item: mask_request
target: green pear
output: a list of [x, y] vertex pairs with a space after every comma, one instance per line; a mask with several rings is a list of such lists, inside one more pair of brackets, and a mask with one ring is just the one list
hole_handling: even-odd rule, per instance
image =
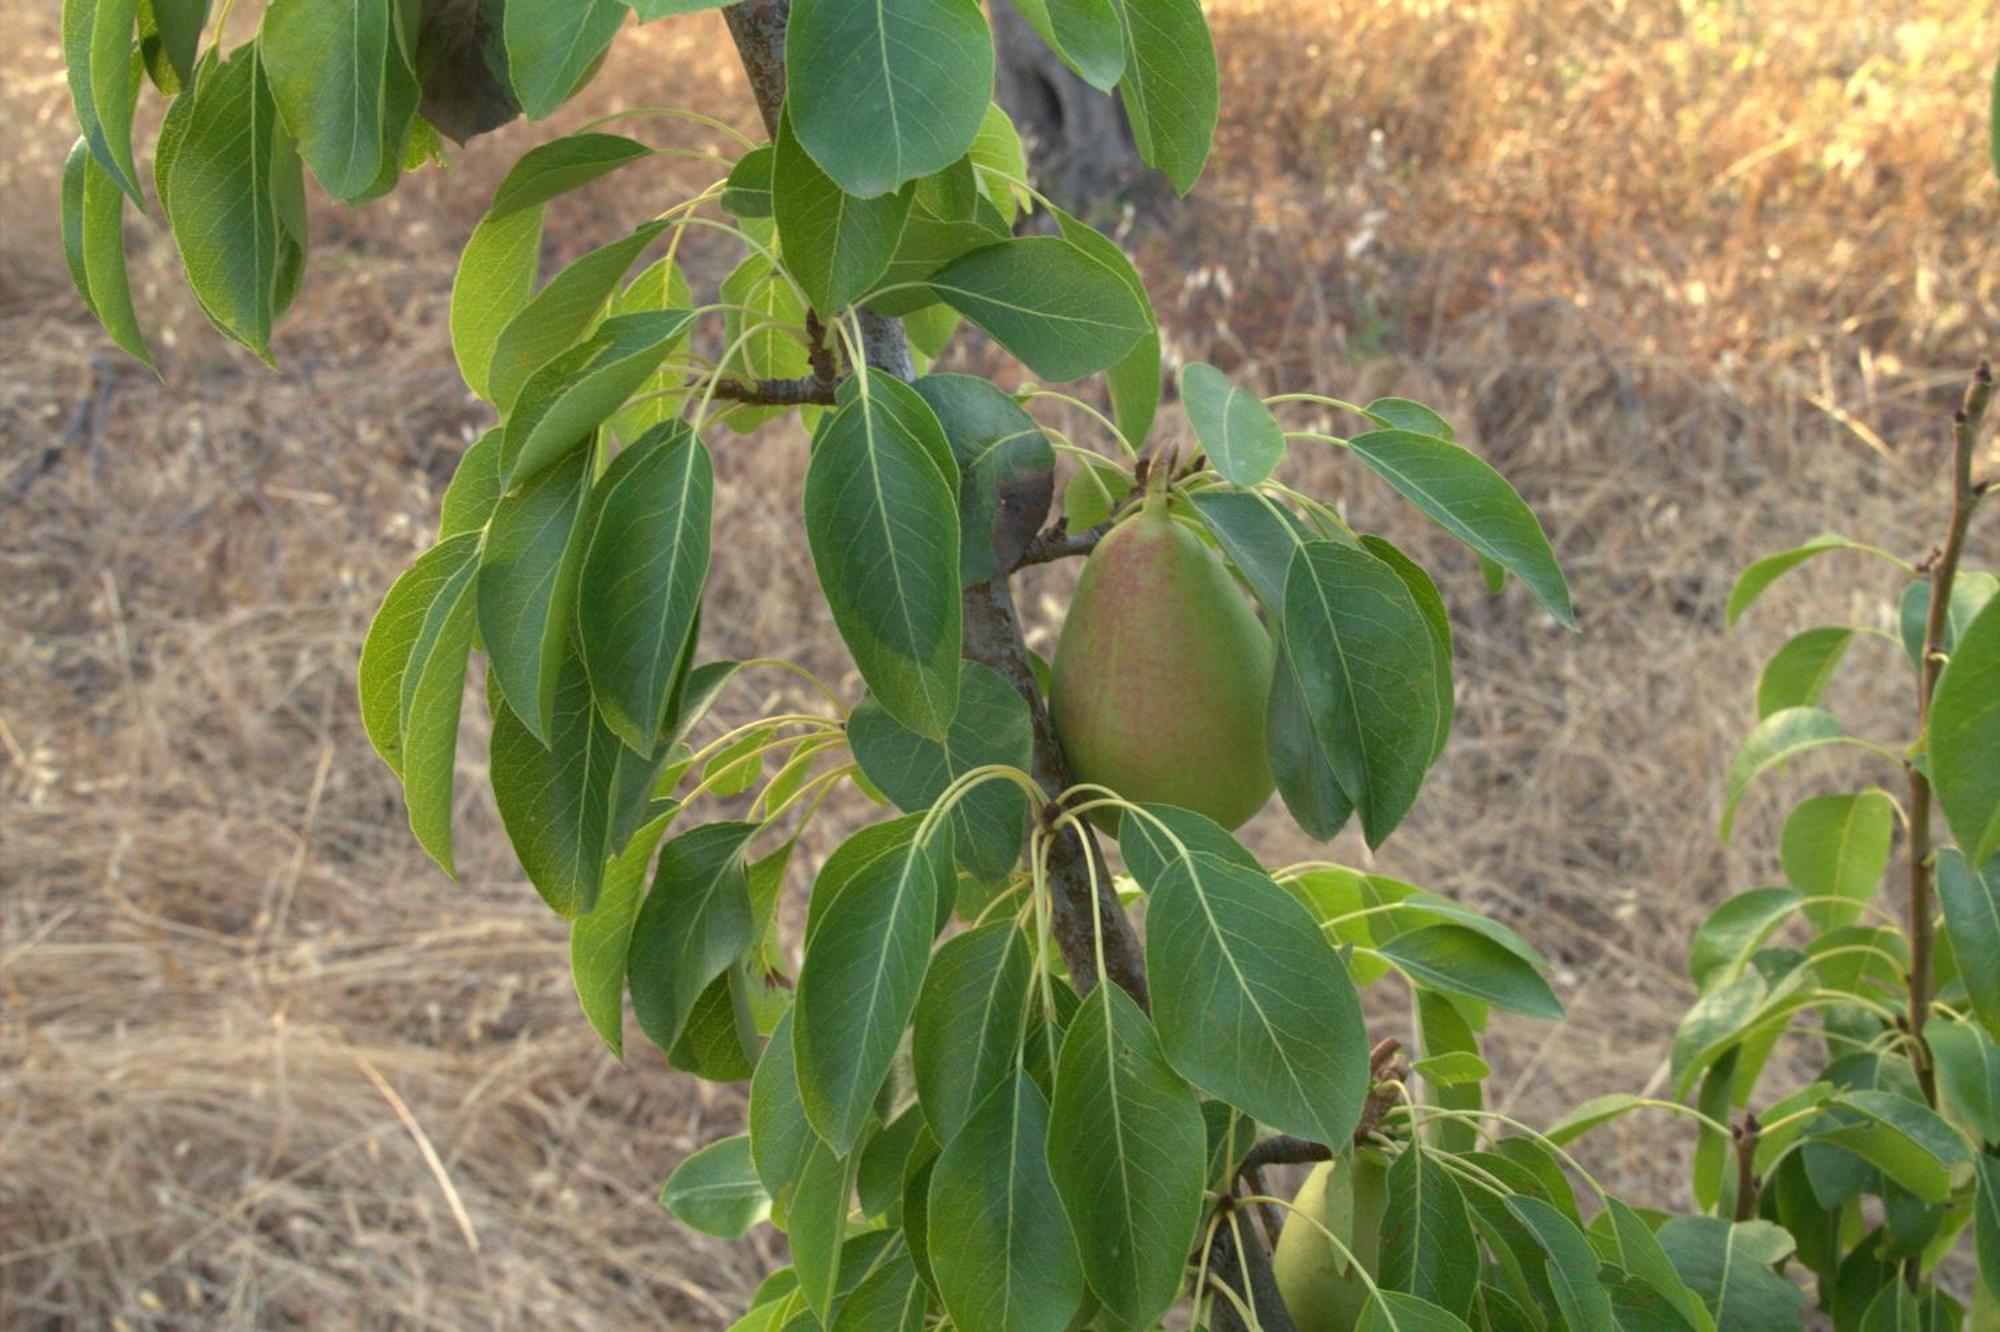
[[1372, 1274], [1377, 1265], [1379, 1232], [1386, 1199], [1386, 1168], [1372, 1153], [1358, 1153], [1351, 1159], [1326, 1162], [1311, 1171], [1294, 1200], [1294, 1208], [1305, 1215], [1287, 1214], [1274, 1255], [1274, 1272], [1282, 1299], [1300, 1332], [1350, 1332], [1358, 1323], [1369, 1299], [1369, 1287], [1328, 1240], [1320, 1225], [1335, 1235]]
[[1265, 747], [1266, 703], [1275, 662], [1271, 638], [1216, 552], [1169, 515], [1164, 494], [1155, 490], [1137, 513], [1105, 536], [1087, 560], [1055, 651], [1049, 694], [1055, 728], [1075, 779], [1104, 785], [1130, 801], [1170, 804], [1203, 813], [1228, 829], [1240, 825], [1265, 805], [1275, 786]]

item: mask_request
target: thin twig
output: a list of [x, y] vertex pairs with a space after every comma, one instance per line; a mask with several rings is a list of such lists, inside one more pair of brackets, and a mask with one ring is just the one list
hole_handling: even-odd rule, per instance
[[[1971, 465], [1976, 440], [1995, 387], [1990, 365], [1982, 362], [1966, 391], [1962, 406], [1954, 418], [1952, 436], [1952, 510], [1945, 541], [1930, 569], [1931, 586], [1918, 680], [1918, 736], [1927, 736], [1932, 699], [1943, 667], [1952, 589], [1973, 513], [1982, 495], [1972, 484]], [[1913, 1059], [1922, 1091], [1932, 1108], [1939, 1104], [1934, 1063], [1923, 1035], [1932, 995], [1932, 966], [1935, 941], [1933, 900], [1932, 783], [1914, 761], [1905, 765], [1910, 789], [1910, 822], [1908, 927], [1911, 957], [1907, 1027], [1914, 1042]]]
[[1761, 1127], [1754, 1113], [1746, 1113], [1743, 1122], [1733, 1130], [1738, 1169], [1734, 1219], [1739, 1222], [1752, 1220], [1756, 1217], [1759, 1195], [1759, 1181], [1754, 1168], [1754, 1161], [1759, 1142]]

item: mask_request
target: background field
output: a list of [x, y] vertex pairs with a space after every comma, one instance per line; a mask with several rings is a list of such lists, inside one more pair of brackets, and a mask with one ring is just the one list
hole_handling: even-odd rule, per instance
[[[413, 847], [391, 777], [367, 750], [351, 695], [359, 638], [388, 580], [426, 543], [444, 480], [487, 417], [454, 374], [444, 322], [455, 252], [511, 159], [536, 139], [618, 105], [720, 105], [746, 127], [752, 116], [713, 14], [629, 33], [581, 105], [482, 140], [363, 213], [317, 207], [312, 272], [266, 372], [205, 327], [158, 231], [132, 223], [134, 280], [169, 382], [118, 359], [67, 287], [56, 237], [55, 173], [72, 137], [51, 5], [16, 5], [0, 29], [0, 847], [0, 1325], [722, 1328], [780, 1249], [769, 1235], [735, 1248], [684, 1231], [652, 1197], [686, 1151], [739, 1125], [742, 1097], [670, 1072], [649, 1047], [615, 1063], [580, 1021], [567, 981], [565, 933], [516, 874], [482, 785], [484, 710], [472, 705], [461, 760], [461, 884], [448, 884]], [[1459, 728], [1419, 807], [1375, 863], [1508, 919], [1554, 958], [1570, 1024], [1495, 1023], [1496, 1099], [1532, 1119], [1604, 1090], [1659, 1087], [1667, 1038], [1690, 993], [1686, 939], [1710, 905], [1772, 873], [1774, 791], [1754, 799], [1732, 849], [1715, 839], [1723, 767], [1751, 712], [1756, 662], [1791, 630], [1845, 616], [1886, 625], [1882, 606], [1838, 590], [1851, 569], [1809, 569], [1730, 635], [1720, 605], [1741, 562], [1832, 525], [1916, 558], [1938, 535], [1941, 428], [1963, 377], [2000, 330], [2000, 198], [1985, 162], [1984, 111], [2000, 16], [1967, 0], [1506, 0], [1212, 0], [1226, 107], [1215, 159], [1195, 198], [1131, 237], [1179, 359], [1210, 359], [1255, 385], [1432, 401], [1521, 486], [1546, 520], [1575, 586], [1584, 633], [1561, 633], [1516, 588], [1488, 600], [1472, 564], [1356, 470], [1301, 450], [1291, 476], [1436, 563], [1459, 636]], [[785, 654], [859, 692], [817, 601], [795, 518], [803, 448], [793, 427], [719, 443], [718, 538], [705, 655]], [[689, 165], [632, 169], [552, 225], [565, 259], [714, 177]], [[1590, 1159], [1642, 1199], [1684, 1206], [1685, 1129], [1645, 1120], [1588, 1139]], [[1852, 726], [1900, 743], [1910, 687], [1890, 648], [1863, 645], [1837, 687]], [[1353, 834], [1321, 852], [1269, 813], [1247, 835], [1268, 860], [1366, 857]], [[1044, 573], [1022, 599], [1046, 648], [1074, 569]], [[817, 859], [865, 810], [829, 817], [795, 870], [795, 904]], [[724, 139], [642, 122], [656, 140], [724, 150]], [[732, 258], [702, 242], [692, 265], [712, 281]], [[1374, 998], [1381, 1033], [1401, 1029], [1401, 997]], [[952, 363], [986, 367], [991, 353], [963, 338]]]

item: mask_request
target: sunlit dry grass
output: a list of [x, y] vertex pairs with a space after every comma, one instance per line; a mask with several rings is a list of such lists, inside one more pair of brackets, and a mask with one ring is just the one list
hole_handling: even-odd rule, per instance
[[[361, 631], [384, 586], [425, 542], [454, 459], [487, 419], [453, 373], [443, 317], [455, 253], [504, 166], [548, 128], [511, 127], [362, 213], [317, 209], [313, 272], [265, 373], [203, 327], [158, 232], [133, 224], [134, 277], [169, 379], [163, 388], [114, 358], [66, 288], [54, 232], [55, 174], [70, 137], [52, 15], [11, 18], [0, 110], [0, 828], [0, 1322], [10, 1326], [724, 1326], [781, 1245], [722, 1246], [681, 1229], [652, 1199], [674, 1161], [740, 1122], [741, 1096], [673, 1074], [647, 1049], [621, 1067], [594, 1043], [569, 995], [563, 932], [517, 875], [482, 788], [483, 714], [471, 707], [461, 757], [461, 883], [446, 883], [410, 844], [392, 780], [365, 748], [350, 687]], [[1496, 1022], [1496, 1101], [1535, 1118], [1596, 1092], [1654, 1086], [1687, 984], [1685, 940], [1712, 903], [1769, 875], [1775, 794], [1755, 799], [1733, 850], [1714, 839], [1722, 767], [1749, 719], [1756, 661], [1796, 626], [1882, 612], [1815, 568], [1729, 637], [1719, 607], [1736, 565], [1830, 524], [1916, 556], [1935, 537], [1939, 427], [1966, 369], [1995, 342], [2000, 195], [1983, 162], [1983, 105], [2000, 19], [1960, 0], [1645, 4], [1217, 0], [1226, 115], [1210, 175], [1165, 227], [1131, 235], [1178, 358], [1212, 360], [1257, 385], [1429, 400], [1517, 480], [1546, 519], [1576, 587], [1584, 634], [1561, 633], [1515, 589], [1488, 601], [1468, 558], [1335, 458], [1296, 456], [1287, 473], [1438, 567], [1459, 639], [1459, 730], [1421, 805], [1376, 863], [1510, 919], [1551, 955], [1576, 1020], [1560, 1028]], [[719, 444], [718, 554], [705, 652], [792, 656], [857, 689], [831, 635], [797, 531], [798, 437], [785, 428]], [[623, 104], [723, 105], [750, 122], [713, 15], [631, 36], [566, 125]], [[708, 182], [700, 167], [635, 171], [563, 210], [562, 257]], [[1591, 1138], [1593, 1163], [1648, 1202], [1684, 1203], [1685, 1132], [1641, 1123]], [[1887, 654], [1854, 660], [1841, 685], [1855, 728], [1899, 736], [1908, 688]], [[1352, 834], [1316, 849], [1272, 813], [1249, 833], [1268, 860], [1365, 856]], [[1074, 570], [1048, 570], [1023, 595], [1044, 647]], [[722, 138], [652, 124], [642, 132], [721, 150]], [[713, 281], [727, 257], [703, 241], [693, 267]], [[1384, 994], [1380, 1030], [1399, 1030], [1401, 1004]], [[817, 832], [796, 887], [834, 838]], [[968, 342], [956, 363], [994, 364]]]

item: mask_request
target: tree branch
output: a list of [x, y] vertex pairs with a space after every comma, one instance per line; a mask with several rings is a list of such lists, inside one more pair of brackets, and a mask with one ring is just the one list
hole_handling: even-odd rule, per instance
[[1111, 529], [1112, 523], [1108, 520], [1078, 534], [1067, 531], [1067, 520], [1059, 519], [1054, 525], [1038, 534], [1031, 540], [1015, 563], [1016, 569], [1089, 554]]
[[718, 379], [713, 386], [713, 397], [718, 400], [769, 406], [834, 405], [837, 401], [837, 385], [812, 377], [791, 379], [768, 379], [747, 383], [734, 379]]
[[[1148, 1001], [1143, 956], [1135, 931], [1119, 905], [1106, 864], [1090, 833], [1064, 832], [1051, 847], [1048, 868], [1056, 939], [1073, 980], [1085, 992], [1097, 982], [1096, 939], [1101, 933], [1107, 972], [1144, 1008]], [[1030, 707], [1034, 728], [1033, 777], [1053, 797], [1073, 783], [1031, 669], [1006, 574], [963, 590], [964, 655], [996, 670], [1015, 687]], [[784, 40], [790, 0], [741, 0], [723, 10], [767, 130], [775, 134], [783, 104], [785, 85]], [[904, 380], [914, 379], [914, 366], [901, 322], [862, 311], [859, 318], [864, 358], [869, 365]], [[1097, 887], [1094, 904], [1091, 890], [1093, 863]]]
[[[1259, 1238], [1252, 1218], [1243, 1214], [1233, 1227], [1226, 1216], [1211, 1248], [1207, 1272], [1207, 1283], [1232, 1289], [1250, 1307], [1262, 1332], [1297, 1332], [1297, 1328], [1283, 1302], [1266, 1248]], [[1217, 1332], [1249, 1332], [1234, 1304], [1219, 1295], [1214, 1298], [1210, 1322]], [[1240, 1233], [1244, 1241], [1239, 1252], [1237, 1238]], [[1230, 1206], [1234, 1198], [1225, 1198], [1223, 1206]]]
[[[1918, 736], [1926, 736], [1932, 699], [1942, 668], [1952, 589], [1973, 512], [1982, 496], [1972, 483], [1971, 466], [1975, 443], [1996, 387], [1990, 367], [1982, 361], [1954, 418], [1952, 437], [1952, 509], [1944, 545], [1930, 572], [1931, 585], [1918, 681]], [[1931, 1000], [1934, 941], [1932, 818], [1933, 784], [1913, 762], [1907, 766], [1910, 824], [1908, 918], [1911, 958], [1907, 1025], [1915, 1043], [1916, 1073], [1928, 1104], [1938, 1105], [1935, 1067], [1923, 1034]]]

